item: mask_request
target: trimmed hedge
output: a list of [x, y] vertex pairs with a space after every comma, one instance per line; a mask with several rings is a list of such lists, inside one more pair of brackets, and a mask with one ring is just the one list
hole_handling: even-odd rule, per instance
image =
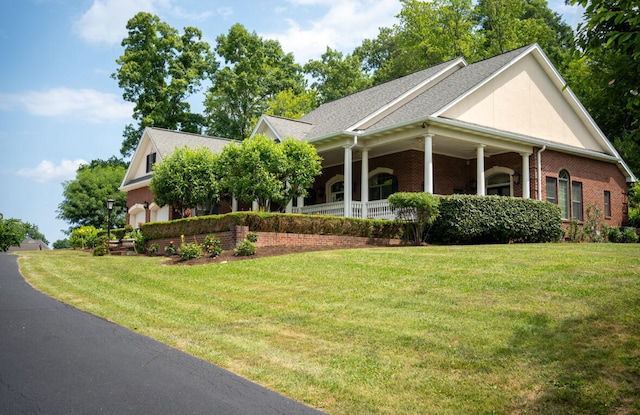
[[251, 232], [270, 232], [329, 235], [397, 239], [402, 238], [405, 225], [396, 221], [348, 218], [331, 216], [288, 214], [260, 212], [236, 212], [223, 215], [215, 215], [181, 219], [165, 222], [156, 222], [143, 224], [141, 228], [143, 234], [147, 240], [170, 238], [175, 238], [181, 235], [185, 236], [216, 233], [228, 231], [237, 226], [247, 226]]
[[471, 244], [494, 243], [527, 242], [531, 243], [542, 242], [554, 242], [560, 239], [563, 233], [560, 207], [553, 204], [529, 199], [514, 198], [498, 196], [453, 195], [440, 197], [440, 216], [436, 219], [429, 235], [429, 242], [440, 244]]

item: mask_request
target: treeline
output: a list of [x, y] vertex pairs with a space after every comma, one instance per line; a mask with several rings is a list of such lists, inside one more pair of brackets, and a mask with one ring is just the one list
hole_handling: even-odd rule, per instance
[[[633, 137], [637, 130], [637, 108], [627, 102], [635, 97], [640, 66], [633, 56], [605, 42], [588, 49], [588, 31], [585, 25], [579, 38], [560, 15], [549, 8], [546, 0], [481, 0], [474, 4], [471, 0], [401, 0], [402, 8], [393, 27], [380, 28], [377, 38], [364, 40], [352, 53], [347, 54], [328, 48], [320, 59], [298, 64], [292, 54], [284, 51], [278, 41], [261, 37], [239, 24], [232, 26], [228, 33], [219, 35], [214, 46], [202, 41], [202, 32], [194, 27], [185, 27], [181, 33], [150, 13], [139, 13], [127, 23], [128, 35], [123, 41], [124, 53], [117, 59], [118, 69], [113, 75], [123, 90], [124, 99], [134, 103], [133, 123], [126, 126], [121, 151], [123, 158], [133, 154], [144, 127], [152, 126], [242, 140], [249, 136], [258, 118], [264, 113], [292, 118], [299, 118], [321, 104], [453, 58], [462, 56], [470, 63], [533, 43], [539, 44], [604, 131], [636, 172], [640, 171], [640, 151]], [[204, 95], [204, 112], [194, 113], [188, 101], [195, 93]], [[583, 41], [579, 48], [577, 40]]]

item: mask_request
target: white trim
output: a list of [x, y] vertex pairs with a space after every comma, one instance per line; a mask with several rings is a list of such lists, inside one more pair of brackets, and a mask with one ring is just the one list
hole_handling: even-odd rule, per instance
[[386, 167], [377, 167], [377, 168], [369, 172], [368, 176], [368, 180], [369, 179], [379, 174], [383, 173], [387, 173], [393, 175], [394, 175], [394, 170]]
[[344, 175], [335, 175], [325, 183], [325, 197], [326, 203], [332, 203], [335, 201], [330, 200], [331, 198], [331, 186], [336, 183], [341, 181], [344, 182]]
[[[513, 176], [515, 172], [513, 169], [505, 167], [498, 166], [494, 166], [484, 172], [486, 179], [498, 174], [506, 174], [509, 176], [510, 196], [513, 197], [514, 195], [514, 189]], [[487, 193], [487, 188], [488, 186], [485, 179], [485, 196]]]

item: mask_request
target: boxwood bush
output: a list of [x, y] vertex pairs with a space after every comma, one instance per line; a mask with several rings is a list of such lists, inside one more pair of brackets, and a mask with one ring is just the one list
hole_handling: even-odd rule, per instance
[[165, 222], [144, 223], [141, 228], [143, 234], [147, 240], [167, 238], [175, 238], [180, 235], [189, 236], [224, 232], [231, 230], [235, 225], [248, 226], [251, 232], [271, 232], [352, 236], [374, 238], [401, 238], [404, 231], [404, 224], [397, 221], [347, 218], [331, 216], [290, 214], [259, 212], [236, 212], [223, 215], [215, 215], [181, 219]]
[[496, 196], [454, 195], [441, 197], [440, 204], [440, 215], [436, 220], [429, 235], [429, 242], [441, 244], [470, 244], [524, 242], [551, 242], [558, 241], [563, 234], [560, 208], [550, 203], [536, 200]]

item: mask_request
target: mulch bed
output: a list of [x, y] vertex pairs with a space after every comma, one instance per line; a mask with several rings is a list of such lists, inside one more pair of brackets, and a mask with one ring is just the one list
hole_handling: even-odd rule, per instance
[[168, 259], [167, 265], [184, 265], [182, 266], [222, 263], [228, 262], [261, 258], [297, 253], [319, 251], [344, 249], [365, 248], [372, 248], [376, 246], [364, 245], [332, 246], [280, 246], [258, 247], [256, 253], [250, 256], [234, 256], [233, 250], [223, 251], [222, 254], [215, 258], [206, 256], [190, 260], [183, 260], [178, 256], [173, 256]]

